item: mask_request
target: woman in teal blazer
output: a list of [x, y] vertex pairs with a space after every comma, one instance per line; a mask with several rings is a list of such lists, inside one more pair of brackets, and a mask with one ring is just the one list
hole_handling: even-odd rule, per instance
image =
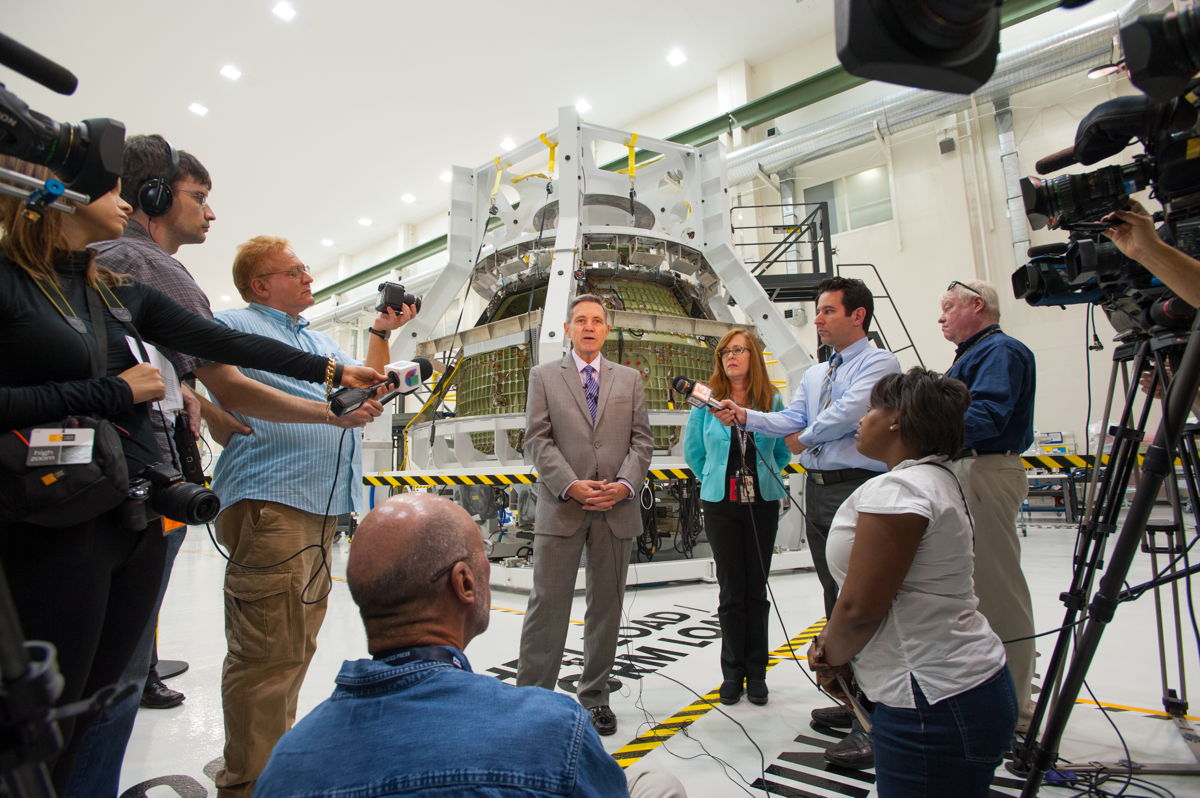
[[[772, 438], [727, 427], [704, 408], [693, 408], [686, 430], [683, 452], [688, 466], [699, 480], [706, 534], [713, 553], [719, 587], [718, 615], [722, 633], [720, 701], [726, 705], [739, 702], [744, 688], [749, 702], [767, 704], [768, 694], [765, 678], [768, 649], [768, 619], [770, 607], [766, 586], [778, 523], [780, 500], [787, 498], [780, 473], [792, 458], [783, 438]], [[785, 406], [768, 377], [758, 338], [743, 329], [733, 329], [721, 338], [714, 354], [714, 370], [709, 382], [716, 400], [730, 398], [741, 405], [764, 411], [777, 411]]]

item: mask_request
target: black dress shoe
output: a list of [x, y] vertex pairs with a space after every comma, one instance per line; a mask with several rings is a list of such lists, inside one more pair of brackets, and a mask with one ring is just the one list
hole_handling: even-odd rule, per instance
[[159, 679], [149, 679], [144, 687], [140, 703], [141, 707], [153, 709], [165, 709], [174, 707], [184, 703], [185, 695], [168, 687]]
[[719, 691], [719, 699], [722, 704], [731, 705], [738, 703], [742, 695], [743, 689], [743, 679], [727, 679], [722, 682]]
[[617, 721], [609, 705], [600, 705], [589, 708], [589, 712], [591, 716], [591, 722], [598, 734], [605, 736], [615, 734], [617, 727]]
[[851, 728], [853, 720], [853, 715], [850, 709], [842, 705], [832, 707], [818, 708], [811, 711], [811, 718], [814, 722], [824, 726], [835, 728]]
[[759, 705], [767, 705], [769, 692], [765, 679], [747, 679], [746, 688], [747, 698], [752, 704]]
[[824, 753], [824, 758], [829, 762], [840, 767], [850, 769], [861, 769], [873, 767], [874, 763], [873, 745], [869, 735], [865, 732], [860, 730], [854, 730], [841, 740], [828, 748]]

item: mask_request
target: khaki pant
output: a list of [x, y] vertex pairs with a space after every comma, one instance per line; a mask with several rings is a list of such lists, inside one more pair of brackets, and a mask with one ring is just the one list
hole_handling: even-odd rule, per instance
[[[979, 609], [1002, 641], [1031, 636], [1035, 632], [1031, 596], [1020, 562], [1020, 545], [1016, 525], [1017, 514], [1028, 492], [1028, 480], [1018, 455], [980, 455], [970, 461], [964, 486], [975, 526], [975, 559], [974, 580]], [[1031, 639], [1005, 645], [1006, 652], [1016, 691], [1018, 713], [1021, 720], [1027, 722], [1031, 714], [1030, 699], [1036, 652], [1035, 641]]]
[[327, 570], [322, 571], [322, 535], [331, 540], [335, 520], [269, 501], [243, 500], [224, 510], [216, 522], [218, 542], [227, 547], [233, 560], [248, 565], [279, 565], [259, 570], [227, 564], [224, 586], [227, 650], [222, 673], [222, 699], [225, 729], [224, 768], [215, 775], [219, 798], [249, 797], [278, 739], [294, 724], [300, 687], [316, 647], [317, 634], [325, 616], [329, 583]]

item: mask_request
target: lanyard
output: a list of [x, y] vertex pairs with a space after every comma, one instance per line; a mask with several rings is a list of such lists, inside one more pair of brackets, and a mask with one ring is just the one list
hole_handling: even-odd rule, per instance
[[463, 655], [442, 646], [413, 646], [388, 650], [373, 656], [376, 661], [383, 661], [392, 666], [400, 666], [421, 661], [440, 662], [452, 665], [461, 670], [471, 671]]

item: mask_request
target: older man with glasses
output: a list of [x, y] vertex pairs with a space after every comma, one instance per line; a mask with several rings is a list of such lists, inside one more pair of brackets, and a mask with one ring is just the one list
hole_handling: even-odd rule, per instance
[[[215, 466], [213, 486], [223, 505], [216, 522], [217, 539], [230, 550], [224, 585], [227, 652], [222, 673], [222, 699], [225, 727], [224, 767], [215, 775], [219, 797], [250, 796], [275, 743], [295, 722], [299, 690], [315, 648], [329, 593], [328, 551], [338, 516], [355, 509], [361, 496], [361, 434], [327, 426], [255, 421], [252, 435], [232, 435]], [[327, 334], [312, 331], [301, 314], [314, 303], [311, 274], [285, 239], [261, 235], [240, 245], [233, 267], [233, 283], [248, 304], [244, 309], [218, 312], [215, 320], [233, 329], [269, 337], [340, 363], [354, 362]], [[283, 393], [309, 402], [328, 403], [328, 387], [247, 369], [244, 375]], [[389, 361], [386, 336], [370, 336], [366, 363], [379, 371]], [[404, 317], [388, 309], [373, 322], [376, 329], [393, 330], [411, 318], [412, 308], [406, 307]], [[383, 407], [370, 399], [370, 412], [378, 416]]]
[[1019, 714], [1017, 730], [1027, 729], [1032, 712], [1030, 699], [1035, 660], [1034, 621], [1030, 592], [1021, 567], [1016, 517], [1028, 491], [1028, 482], [1019, 455], [1032, 444], [1036, 372], [1034, 356], [1027, 347], [1001, 330], [997, 291], [986, 282], [954, 280], [941, 296], [939, 324], [945, 338], [958, 346], [953, 364], [945, 374], [965, 382], [973, 398], [965, 416], [964, 458], [970, 461], [965, 486], [975, 528], [975, 591], [979, 600], [979, 608], [1001, 640], [1007, 641], [1006, 652], [1016, 688]]

